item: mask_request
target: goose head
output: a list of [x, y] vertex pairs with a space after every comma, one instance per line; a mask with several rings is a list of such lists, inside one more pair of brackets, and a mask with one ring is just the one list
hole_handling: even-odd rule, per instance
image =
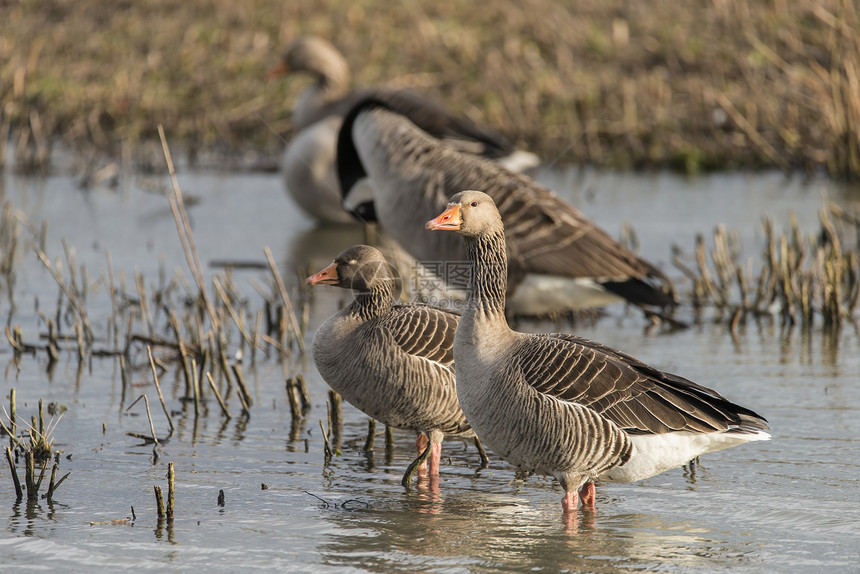
[[362, 292], [366, 292], [383, 287], [396, 285], [396, 275], [380, 251], [375, 248], [364, 245], [356, 245], [341, 252], [330, 265], [307, 279], [306, 283], [310, 285], [330, 285]]
[[325, 81], [344, 84], [348, 82], [349, 70], [347, 62], [338, 50], [330, 42], [315, 36], [303, 36], [293, 41], [286, 49], [280, 61], [268, 73], [269, 78], [300, 72], [305, 72], [313, 75]]
[[451, 197], [447, 208], [442, 214], [424, 224], [427, 230], [448, 230], [455, 231], [466, 237], [475, 237], [483, 235], [488, 235], [498, 232], [503, 232], [503, 225], [501, 217], [493, 199], [488, 195], [480, 191], [469, 190], [458, 193]]

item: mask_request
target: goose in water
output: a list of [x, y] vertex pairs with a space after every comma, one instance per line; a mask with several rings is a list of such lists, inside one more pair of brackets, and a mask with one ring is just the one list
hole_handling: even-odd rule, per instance
[[342, 196], [334, 167], [337, 136], [344, 114], [358, 101], [369, 96], [380, 98], [429, 132], [464, 151], [481, 155], [504, 163], [516, 171], [536, 166], [540, 162], [534, 154], [518, 150], [500, 134], [474, 124], [465, 118], [454, 115], [437, 103], [408, 89], [380, 88], [350, 91], [350, 72], [346, 60], [332, 44], [319, 37], [303, 36], [291, 43], [278, 64], [269, 71], [269, 78], [292, 73], [308, 73], [314, 81], [299, 95], [291, 116], [296, 135], [286, 148], [282, 162], [287, 189], [300, 208], [321, 222], [352, 223], [356, 218], [342, 207]]
[[[408, 486], [412, 471], [429, 457], [429, 476], [438, 475], [442, 440], [446, 434], [468, 438], [475, 436], [457, 402], [452, 347], [459, 316], [452, 312], [421, 304], [395, 304], [397, 281], [382, 253], [373, 247], [358, 245], [342, 251], [329, 266], [307, 279], [309, 285], [325, 284], [354, 290], [355, 296], [353, 302], [325, 321], [316, 332], [313, 341], [313, 356], [318, 370], [327, 383], [348, 402], [372, 418], [392, 427], [420, 432], [416, 445], [420, 455], [410, 466], [403, 478], [403, 486]], [[476, 439], [476, 444], [485, 463], [485, 455]]]
[[495, 163], [452, 149], [379, 100], [370, 98], [355, 106], [345, 118], [338, 140], [337, 166], [341, 187], [347, 195], [356, 183], [368, 180], [373, 192], [373, 209], [363, 205], [362, 215], [378, 220], [383, 230], [398, 242], [420, 262], [464, 261], [466, 252], [461, 241], [451, 234], [440, 234], [427, 238], [415, 233], [420, 225], [444, 209], [449, 196], [463, 189], [483, 189], [495, 200], [505, 224], [508, 260], [508, 307], [513, 314], [541, 315], [603, 305], [624, 300], [635, 304], [662, 307], [675, 305], [669, 279], [651, 264], [637, 257], [554, 193], [524, 175], [514, 173]]
[[663, 372], [613, 348], [568, 334], [527, 334], [511, 330], [504, 314], [507, 271], [504, 225], [492, 197], [478, 191], [464, 191], [453, 196], [445, 212], [425, 224], [431, 230], [453, 230], [463, 237], [473, 274], [467, 301], [454, 341], [458, 399], [466, 416], [483, 443], [518, 469], [553, 475], [566, 491], [561, 503], [565, 512], [576, 511], [579, 496], [587, 507], [594, 507], [594, 480], [629, 482], [643, 479], [684, 464], [698, 456], [751, 441], [770, 439], [766, 420], [753, 411], [730, 402], [718, 393], [674, 374]]

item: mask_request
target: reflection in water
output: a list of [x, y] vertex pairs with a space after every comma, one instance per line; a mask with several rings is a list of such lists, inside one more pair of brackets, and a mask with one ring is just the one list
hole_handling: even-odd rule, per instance
[[[373, 572], [414, 571], [433, 566], [434, 570], [452, 567], [477, 571], [501, 569], [508, 571], [563, 571], [616, 572], [620, 569], [643, 570], [666, 567], [671, 563], [671, 569], [707, 568], [713, 554], [727, 551], [719, 541], [708, 537], [700, 526], [687, 523], [667, 523], [654, 516], [630, 514], [607, 515], [605, 511], [580, 511], [568, 521], [559, 520], [558, 509], [533, 508], [527, 502], [473, 492], [469, 498], [450, 493], [444, 496], [429, 492], [417, 493], [398, 505], [388, 504], [348, 513], [327, 511], [324, 515], [338, 529], [330, 541], [320, 547], [325, 565], [336, 567], [359, 566]], [[733, 547], [736, 563], [741, 563], [743, 551]]]
[[41, 518], [43, 518], [49, 521], [53, 521], [55, 511], [54, 506], [55, 502], [47, 502], [48, 512], [44, 513], [43, 509], [38, 500], [31, 500], [25, 497], [13, 503], [7, 530], [11, 533], [26, 536], [42, 535]]

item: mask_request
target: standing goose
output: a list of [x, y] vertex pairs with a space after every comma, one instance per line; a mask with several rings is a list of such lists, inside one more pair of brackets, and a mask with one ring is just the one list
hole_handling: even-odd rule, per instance
[[375, 216], [383, 229], [419, 261], [463, 261], [466, 254], [462, 242], [453, 235], [441, 234], [428, 238], [416, 233], [418, 226], [444, 209], [450, 195], [464, 189], [483, 189], [495, 200], [504, 222], [509, 263], [508, 306], [514, 314], [537, 315], [603, 305], [625, 299], [635, 304], [662, 307], [676, 304], [668, 278], [651, 264], [637, 257], [555, 194], [524, 175], [514, 173], [497, 164], [452, 149], [382, 102], [371, 98], [357, 105], [345, 118], [338, 140], [338, 174], [342, 190], [348, 194], [353, 185], [368, 178], [373, 191]]
[[540, 162], [534, 154], [517, 150], [500, 134], [474, 124], [465, 118], [456, 116], [434, 101], [406, 89], [380, 88], [350, 91], [350, 72], [347, 62], [339, 51], [323, 38], [304, 35], [290, 44], [278, 64], [269, 71], [269, 77], [305, 72], [315, 80], [299, 95], [291, 116], [296, 134], [285, 150], [282, 165], [288, 191], [303, 210], [320, 221], [339, 223], [355, 222], [355, 217], [342, 208], [342, 197], [334, 168], [337, 136], [344, 115], [357, 101], [370, 96], [379, 98], [410, 118], [425, 130], [465, 151], [503, 162], [513, 169], [521, 170], [536, 166]]
[[770, 439], [766, 420], [752, 411], [732, 403], [714, 391], [673, 374], [663, 372], [615, 349], [569, 334], [527, 334], [510, 330], [504, 314], [507, 270], [504, 227], [493, 199], [480, 191], [464, 191], [453, 196], [447, 210], [425, 225], [430, 230], [455, 230], [463, 237], [473, 272], [467, 303], [454, 340], [458, 397], [463, 411], [481, 440], [502, 458], [522, 470], [554, 475], [566, 492], [561, 502], [565, 512], [576, 511], [579, 493], [585, 506], [594, 507], [594, 479], [631, 483], [684, 464], [702, 454], [734, 446], [749, 441]]
[[[329, 385], [351, 404], [372, 418], [392, 427], [421, 432], [416, 443], [420, 456], [410, 466], [403, 478], [404, 487], [408, 485], [412, 471], [429, 457], [429, 476], [438, 475], [442, 440], [446, 434], [469, 438], [475, 436], [457, 402], [452, 347], [459, 316], [452, 312], [420, 304], [393, 304], [397, 281], [383, 255], [373, 247], [358, 245], [342, 251], [329, 266], [307, 279], [307, 283], [313, 285], [325, 284], [355, 290], [353, 302], [325, 321], [318, 329], [313, 340], [313, 355], [318, 370]], [[485, 455], [476, 439], [483, 460]]]

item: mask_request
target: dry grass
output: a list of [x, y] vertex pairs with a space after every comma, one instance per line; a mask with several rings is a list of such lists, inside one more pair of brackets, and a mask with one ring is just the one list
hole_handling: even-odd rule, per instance
[[577, 161], [622, 168], [670, 165], [682, 169], [777, 166], [784, 169], [825, 170], [840, 178], [860, 176], [860, 31], [855, 0], [724, 0], [633, 3], [616, 0], [570, 3], [547, 0], [475, 2], [407, 0], [396, 5], [360, 0], [321, 0], [313, 3], [260, 0], [250, 2], [157, 0], [105, 3], [94, 0], [48, 0], [5, 3], [0, 32], [0, 131], [10, 132], [20, 168], [44, 166], [55, 135], [80, 150], [84, 142], [100, 151], [146, 162], [150, 151], [140, 143], [156, 140], [156, 124], [166, 124], [171, 141], [181, 141], [193, 160], [198, 152], [222, 151], [233, 158], [251, 150], [272, 157], [289, 134], [289, 108], [303, 81], [266, 82], [265, 73], [286, 43], [299, 34], [314, 33], [329, 38], [346, 53], [359, 85], [388, 83], [414, 86], [443, 100], [454, 109], [498, 129], [552, 161]]

